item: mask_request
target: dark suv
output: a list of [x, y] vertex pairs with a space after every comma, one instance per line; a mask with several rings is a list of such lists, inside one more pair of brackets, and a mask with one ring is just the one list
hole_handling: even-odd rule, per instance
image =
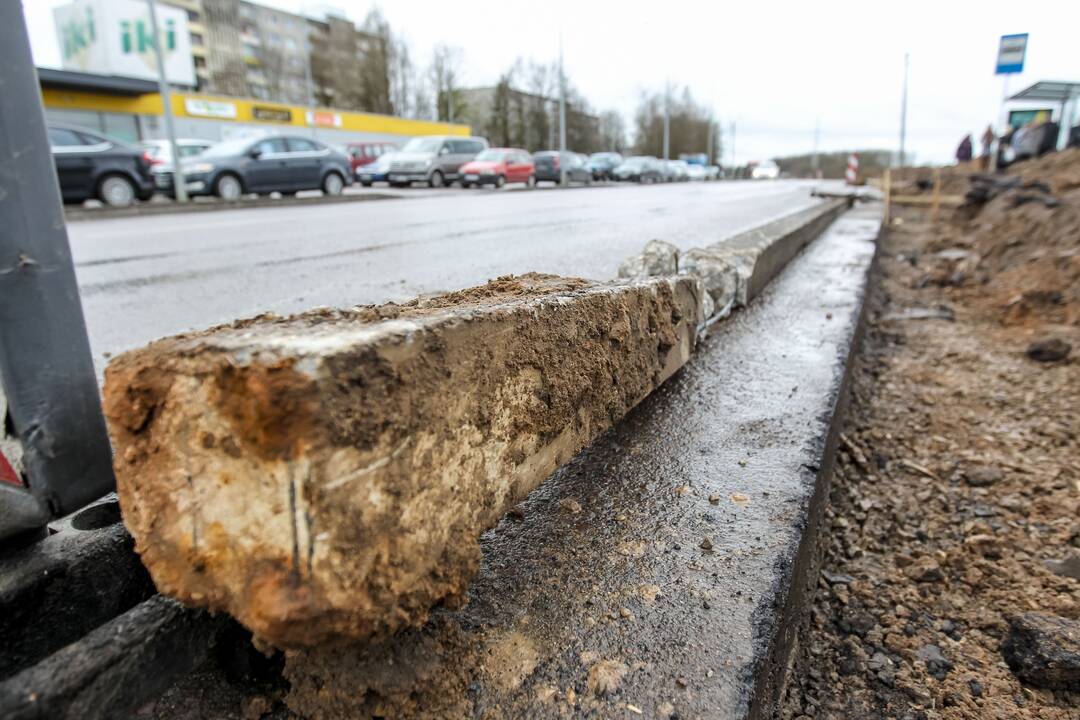
[[[182, 163], [188, 195], [215, 195], [226, 200], [235, 200], [247, 193], [267, 194], [274, 191], [290, 196], [300, 190], [319, 189], [329, 195], [339, 195], [351, 179], [350, 164], [346, 156], [313, 139], [290, 136], [265, 136], [256, 138], [239, 138], [216, 144], [197, 156]], [[174, 195], [173, 173], [158, 173], [158, 189]]]
[[155, 190], [151, 170], [152, 162], [147, 153], [121, 142], [81, 128], [52, 125], [48, 127], [48, 136], [64, 203], [76, 203], [95, 198], [110, 206], [129, 206], [136, 200], [148, 200]]

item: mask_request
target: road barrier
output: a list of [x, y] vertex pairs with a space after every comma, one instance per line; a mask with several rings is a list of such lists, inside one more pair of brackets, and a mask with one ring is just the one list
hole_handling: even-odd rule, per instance
[[[310, 646], [332, 637], [365, 638], [423, 622], [431, 606], [460, 599], [478, 565], [478, 536], [555, 470], [684, 365], [715, 307], [713, 276], [685, 274], [605, 283], [532, 275], [509, 278], [426, 301], [348, 311], [318, 311], [286, 319], [267, 317], [154, 343], [113, 360], [106, 372], [105, 403], [115, 449], [115, 469], [126, 522], [159, 589], [186, 602], [227, 610], [266, 641], [282, 647]], [[733, 239], [730, 254], [714, 247], [715, 263], [729, 263], [739, 278], [734, 302], [748, 303], [791, 256], [848, 204], [834, 200]]]

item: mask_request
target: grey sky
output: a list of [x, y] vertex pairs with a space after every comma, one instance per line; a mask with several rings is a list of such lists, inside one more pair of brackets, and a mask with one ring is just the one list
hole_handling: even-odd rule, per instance
[[[335, 6], [358, 23], [378, 3], [395, 31], [408, 40], [414, 59], [425, 64], [436, 42], [464, 48], [466, 85], [490, 84], [518, 57], [547, 61], [556, 59], [561, 27], [568, 77], [598, 109], [617, 108], [629, 122], [641, 89], [662, 87], [665, 81], [689, 85], [698, 99], [711, 105], [724, 124], [724, 144], [730, 152], [729, 122], [737, 122], [736, 150], [739, 162], [812, 150], [815, 118], [821, 119], [821, 149], [897, 148], [904, 51], [911, 52], [908, 147], [921, 161], [948, 161], [964, 132], [977, 135], [996, 117], [1003, 90], [1002, 78], [992, 75], [998, 37], [1005, 33], [1030, 32], [1026, 72], [1009, 80], [1012, 91], [1045, 79], [1080, 81], [1080, 56], [1077, 52], [1080, 2], [1017, 3], [908, 0], [904, 3], [837, 0], [732, 2], [569, 0], [479, 0], [465, 4], [430, 0], [354, 1], [262, 0], [265, 4], [292, 11]], [[59, 58], [50, 10], [67, 0], [23, 0], [38, 64], [58, 65]]]

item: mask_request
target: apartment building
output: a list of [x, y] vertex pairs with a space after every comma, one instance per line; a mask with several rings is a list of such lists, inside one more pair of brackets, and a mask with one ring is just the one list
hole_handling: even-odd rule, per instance
[[364, 89], [374, 83], [365, 77], [363, 65], [368, 53], [386, 51], [381, 38], [361, 31], [349, 20], [334, 16], [317, 19], [283, 11], [245, 0], [161, 0], [165, 4], [186, 11], [199, 92], [305, 105], [310, 92], [316, 103], [344, 108], [386, 112], [387, 108], [371, 106], [368, 100], [378, 88]]

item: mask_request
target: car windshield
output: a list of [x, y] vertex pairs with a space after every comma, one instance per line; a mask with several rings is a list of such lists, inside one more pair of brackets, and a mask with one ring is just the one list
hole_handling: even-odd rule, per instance
[[443, 141], [439, 138], [429, 138], [415, 138], [409, 141], [402, 149], [406, 152], [421, 153], [428, 152], [437, 152]]
[[506, 152], [501, 150], [486, 150], [476, 155], [475, 160], [479, 161], [500, 162], [506, 158]]
[[239, 139], [228, 140], [214, 145], [202, 152], [202, 156], [208, 158], [219, 158], [235, 156], [245, 153], [254, 141], [252, 138], [237, 138]]

